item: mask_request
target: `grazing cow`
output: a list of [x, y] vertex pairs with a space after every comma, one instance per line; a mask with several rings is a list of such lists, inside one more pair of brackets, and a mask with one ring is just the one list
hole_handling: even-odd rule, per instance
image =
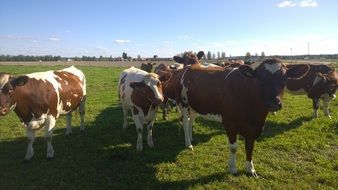
[[[268, 59], [263, 62], [254, 66], [243, 65], [238, 68], [228, 68], [222, 69], [208, 68], [204, 68], [197, 64], [185, 67], [182, 72], [181, 78], [176, 85], [177, 90], [176, 99], [183, 116], [183, 124], [186, 146], [193, 150], [191, 142], [192, 138], [192, 132], [191, 125], [197, 114], [222, 123], [226, 131], [229, 141], [230, 156], [229, 163], [229, 171], [234, 174], [237, 173], [235, 157], [237, 149], [237, 135], [241, 135], [245, 138], [246, 160], [246, 172], [257, 177], [252, 160], [252, 155], [255, 139], [257, 139], [262, 132], [268, 112], [278, 110], [282, 108], [281, 99], [286, 82], [287, 72], [286, 66], [278, 59]], [[193, 60], [188, 60], [188, 62], [198, 62], [198, 56], [189, 56]], [[186, 60], [176, 57], [174, 60], [184, 64]]]
[[3, 87], [8, 81], [9, 80], [13, 77], [13, 76], [8, 73], [2, 73], [1, 71], [0, 76], [0, 92]]
[[152, 72], [152, 69], [155, 64], [156, 66], [156, 63], [154, 63], [148, 62], [150, 63], [145, 63], [147, 64], [143, 63], [141, 65], [141, 70], [145, 71], [149, 73]]
[[67, 114], [67, 125], [66, 134], [71, 133], [71, 112], [78, 107], [80, 108], [81, 125], [80, 129], [84, 130], [84, 109], [86, 97], [86, 80], [84, 74], [75, 67], [71, 66], [62, 70], [41, 72], [34, 73], [12, 78], [5, 84], [0, 93], [0, 116], [6, 115], [10, 110], [14, 110], [26, 129], [28, 140], [28, 146], [25, 160], [30, 160], [34, 154], [33, 144], [35, 137], [35, 131], [45, 126], [45, 138], [47, 142], [47, 158], [49, 159], [54, 157], [54, 150], [52, 144], [51, 144], [53, 129], [55, 127], [56, 119], [61, 115]]
[[335, 98], [335, 93], [337, 89], [338, 85], [338, 76], [336, 70], [326, 65], [320, 64], [317, 65], [313, 64], [297, 64], [293, 65], [291, 64], [286, 66], [289, 68], [298, 67], [308, 67], [308, 71], [306, 75], [299, 79], [289, 78], [286, 84], [287, 91], [292, 94], [301, 95], [305, 94], [312, 99], [313, 103], [313, 117], [316, 118], [319, 116], [317, 111], [319, 107], [320, 101], [321, 99], [323, 102], [323, 111], [325, 115], [331, 118], [328, 107], [331, 100]]
[[142, 141], [142, 135], [143, 125], [147, 124], [148, 133], [147, 142], [150, 148], [154, 146], [152, 138], [152, 130], [158, 107], [163, 100], [162, 85], [157, 74], [152, 73], [148, 73], [142, 70], [132, 67], [125, 70], [121, 73], [118, 86], [119, 90], [119, 99], [122, 105], [124, 115], [124, 119], [123, 128], [127, 128], [128, 124], [127, 120], [128, 110], [131, 110], [133, 120], [134, 120], [138, 136], [136, 149], [140, 152], [143, 148]]

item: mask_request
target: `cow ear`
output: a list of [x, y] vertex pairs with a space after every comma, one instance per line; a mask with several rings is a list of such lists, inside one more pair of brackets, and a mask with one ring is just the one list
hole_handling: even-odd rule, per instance
[[160, 81], [164, 82], [168, 80], [168, 78], [169, 80], [172, 75], [172, 74], [167, 72], [162, 74], [161, 74], [159, 78]]
[[197, 56], [199, 60], [205, 56], [203, 55], [205, 55], [203, 51], [199, 51], [197, 55]]
[[15, 78], [10, 81], [11, 86], [14, 88], [18, 86], [22, 86], [26, 84], [29, 78], [26, 76], [22, 76]]
[[254, 71], [250, 66], [246, 65], [242, 65], [238, 68], [241, 73], [245, 76], [249, 78], [251, 78], [255, 77], [255, 73]]
[[183, 63], [183, 58], [182, 58], [178, 56], [174, 56], [173, 59], [178, 63]]
[[144, 81], [140, 82], [132, 82], [129, 84], [131, 88], [135, 89], [139, 89], [140, 88], [145, 87], [145, 85]]

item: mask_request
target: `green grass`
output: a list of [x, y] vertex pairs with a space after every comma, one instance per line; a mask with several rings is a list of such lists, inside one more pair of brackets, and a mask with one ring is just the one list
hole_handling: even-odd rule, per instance
[[[194, 151], [190, 151], [185, 148], [183, 131], [178, 122], [176, 112], [170, 113], [170, 121], [163, 121], [159, 113], [153, 132], [155, 147], [150, 149], [146, 143], [146, 127], [143, 132], [144, 148], [143, 152], [136, 152], [136, 132], [135, 127], [132, 123], [126, 131], [122, 131], [122, 111], [117, 101], [116, 85], [121, 68], [79, 67], [87, 76], [87, 86], [86, 129], [83, 133], [79, 133], [79, 115], [72, 118], [74, 128], [72, 136], [65, 136], [65, 117], [60, 117], [57, 122], [52, 143], [55, 150], [55, 157], [51, 162], [46, 159], [46, 144], [41, 129], [38, 133], [34, 144], [35, 154], [32, 161], [28, 163], [22, 163], [26, 151], [27, 141], [25, 137], [25, 131], [14, 112], [0, 119], [0, 189], [142, 189], [338, 189], [338, 100], [333, 101], [330, 106], [332, 116], [331, 120], [323, 116], [321, 109], [319, 119], [312, 119], [312, 103], [306, 96], [292, 96], [285, 93], [284, 100], [284, 108], [274, 116], [268, 116], [264, 133], [256, 142], [253, 157], [256, 169], [260, 178], [256, 179], [245, 175], [244, 168], [245, 159], [244, 142], [240, 139], [237, 160], [239, 176], [233, 176], [227, 172], [228, 153], [227, 140], [222, 126], [218, 123], [197, 119], [193, 129], [194, 145]], [[0, 66], [0, 71], [17, 74], [63, 68], [61, 66]]]

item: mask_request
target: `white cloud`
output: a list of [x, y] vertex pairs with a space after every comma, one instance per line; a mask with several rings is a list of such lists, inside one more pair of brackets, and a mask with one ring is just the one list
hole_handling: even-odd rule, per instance
[[130, 40], [123, 40], [119, 39], [114, 41], [116, 42], [114, 43], [123, 44], [130, 43]]
[[173, 42], [171, 41], [166, 41], [163, 43], [168, 44], [173, 44]]
[[52, 37], [48, 39], [51, 41], [57, 42], [61, 40], [60, 39], [55, 37]]
[[277, 5], [277, 6], [281, 8], [288, 7], [292, 7], [297, 5], [295, 2], [291, 1], [284, 1], [280, 3]]
[[300, 7], [317, 7], [317, 2], [314, 0], [301, 0], [299, 4]]
[[303, 8], [304, 7], [317, 7], [317, 3], [316, 0], [302, 0], [298, 1], [292, 0], [294, 1], [284, 1], [278, 4], [277, 3], [277, 7], [282, 8], [291, 7], [295, 7], [295, 6]]
[[68, 33], [72, 32], [69, 30], [64, 31], [67, 33]]
[[181, 35], [177, 36], [179, 39], [189, 39], [191, 37], [188, 35]]

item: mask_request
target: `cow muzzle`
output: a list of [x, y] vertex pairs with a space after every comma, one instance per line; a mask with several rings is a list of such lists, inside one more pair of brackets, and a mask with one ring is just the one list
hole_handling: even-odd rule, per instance
[[7, 114], [9, 110], [9, 109], [5, 107], [1, 108], [3, 107], [0, 107], [0, 116], [3, 116]]
[[265, 105], [269, 110], [270, 111], [277, 111], [282, 109], [282, 104], [280, 100], [278, 99], [274, 99], [273, 101], [267, 102], [266, 101]]

